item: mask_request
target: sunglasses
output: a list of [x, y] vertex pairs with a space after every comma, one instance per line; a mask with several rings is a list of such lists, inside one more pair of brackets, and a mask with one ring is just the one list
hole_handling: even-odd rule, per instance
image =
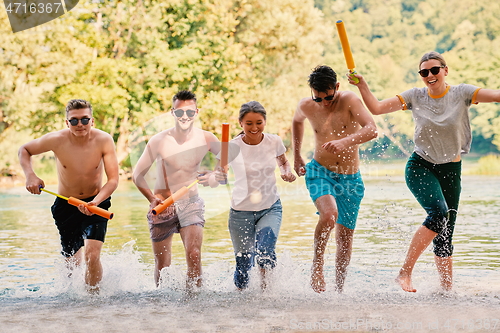
[[72, 118], [67, 121], [73, 126], [77, 126], [79, 122], [80, 121], [81, 121], [82, 125], [88, 125], [91, 118], [81, 118], [83, 119]]
[[335, 92], [331, 95], [329, 95], [323, 98], [319, 97], [314, 97], [312, 91], [311, 92], [311, 97], [313, 101], [319, 103], [323, 101], [321, 100], [332, 101], [335, 96]]
[[423, 69], [418, 72], [419, 73], [421, 77], [427, 77], [429, 74], [429, 72], [433, 74], [433, 75], [437, 75], [440, 71], [440, 69], [446, 67], [444, 66], [435, 66], [429, 69]]
[[191, 118], [196, 114], [196, 112], [195, 110], [191, 110], [175, 109], [177, 110], [173, 110], [173, 112], [175, 115], [175, 116], [180, 118], [181, 117], [186, 113], [187, 116]]

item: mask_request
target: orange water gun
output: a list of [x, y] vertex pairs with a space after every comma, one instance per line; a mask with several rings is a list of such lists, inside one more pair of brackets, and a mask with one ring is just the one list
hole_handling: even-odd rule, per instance
[[40, 186], [40, 190], [58, 197], [60, 198], [68, 201], [68, 203], [74, 206], [84, 205], [88, 210], [94, 214], [98, 215], [107, 219], [112, 219], [114, 215], [114, 214], [104, 209], [97, 206], [92, 206], [88, 205], [88, 203], [79, 199], [72, 197], [68, 198], [58, 194], [45, 189], [44, 188]]
[[358, 73], [355, 70], [355, 65], [354, 61], [350, 47], [346, 31], [344, 26], [344, 22], [341, 20], [336, 21], [336, 25], [341, 43], [344, 55], [346, 61], [347, 67], [349, 70], [350, 76], [355, 83], [359, 83], [359, 79], [353, 75]]
[[228, 166], [228, 152], [229, 132], [229, 125], [228, 123], [224, 123], [222, 124], [222, 128], [221, 145], [222, 143], [221, 150], [221, 158], [220, 162], [221, 168], [225, 171], [223, 172], [227, 172]]
[[153, 215], [157, 215], [164, 211], [165, 209], [171, 205], [176, 201], [177, 201], [186, 194], [187, 194], [190, 188], [196, 184], [199, 180], [195, 180], [194, 182], [187, 186], [184, 186], [179, 189], [175, 192], [169, 197], [152, 209], [152, 213]]

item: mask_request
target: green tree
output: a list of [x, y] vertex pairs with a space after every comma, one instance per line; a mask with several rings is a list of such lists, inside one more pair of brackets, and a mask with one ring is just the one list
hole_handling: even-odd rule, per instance
[[[203, 128], [218, 133], [222, 122], [236, 123], [238, 110], [241, 104], [253, 99], [261, 100], [270, 112], [271, 131], [284, 135], [288, 133], [294, 108], [305, 82], [308, 70], [320, 62], [322, 52], [321, 33], [330, 29], [322, 23], [322, 13], [313, 6], [312, 1], [280, 0], [272, 4], [263, 0], [232, 1], [228, 0], [176, 0], [167, 2], [155, 0], [124, 0], [104, 2], [87, 1], [79, 4], [78, 8], [53, 21], [24, 33], [9, 36], [10, 53], [18, 58], [1, 64], [7, 84], [0, 85], [3, 127], [29, 128], [37, 135], [62, 127], [64, 106], [71, 98], [82, 98], [92, 101], [97, 126], [111, 133], [116, 140], [119, 159], [124, 161], [129, 153], [130, 133], [157, 115], [171, 110], [171, 97], [180, 89], [191, 89], [198, 95], [202, 109], [200, 117]], [[20, 80], [27, 89], [24, 96], [14, 84]], [[2, 17], [2, 26], [7, 27], [6, 17]], [[30, 107], [23, 107], [20, 103], [30, 103]], [[237, 132], [237, 126], [233, 126], [233, 134]]]
[[[500, 85], [498, 76], [499, 58], [495, 48], [498, 44], [500, 33], [498, 17], [500, 16], [500, 3], [492, 1], [476, 1], [471, 3], [455, 0], [438, 0], [434, 1], [418, 0], [392, 0], [388, 1], [362, 0], [316, 0], [318, 6], [325, 14], [325, 20], [332, 22], [341, 19], [345, 22], [358, 71], [365, 76], [376, 96], [381, 99], [390, 97], [414, 86], [421, 87], [422, 83], [417, 73], [419, 59], [426, 52], [433, 50], [443, 53], [450, 69], [450, 74], [447, 79], [450, 84], [469, 83], [485, 88], [498, 89]], [[406, 155], [412, 150], [410, 139], [413, 132], [413, 125], [410, 112], [398, 112], [385, 116], [375, 118], [382, 134], [379, 143], [364, 144], [361, 149], [368, 149], [382, 155], [383, 151], [371, 148], [376, 146], [384, 147], [388, 139]], [[471, 108], [474, 142], [480, 142], [484, 153], [493, 146], [498, 152], [500, 129], [499, 124], [500, 108], [498, 104], [477, 105]], [[337, 42], [327, 44], [325, 60], [336, 68], [346, 68], [342, 61], [340, 44], [336, 35]], [[344, 80], [340, 82], [344, 87], [349, 84]]]

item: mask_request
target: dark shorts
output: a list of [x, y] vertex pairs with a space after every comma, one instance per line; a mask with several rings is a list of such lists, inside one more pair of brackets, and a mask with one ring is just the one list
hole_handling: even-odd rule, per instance
[[[95, 214], [88, 216], [80, 212], [76, 206], [71, 205], [65, 200], [57, 197], [51, 208], [52, 214], [59, 232], [61, 241], [62, 249], [61, 253], [66, 257], [70, 257], [76, 254], [79, 249], [84, 246], [84, 239], [98, 240], [104, 243], [108, 219]], [[111, 196], [98, 205], [101, 208], [108, 210], [111, 205]], [[89, 203], [95, 196], [81, 200]]]

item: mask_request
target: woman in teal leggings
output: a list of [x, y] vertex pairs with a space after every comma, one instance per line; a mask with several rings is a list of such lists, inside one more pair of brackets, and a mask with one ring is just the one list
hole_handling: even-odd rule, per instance
[[434, 245], [435, 262], [439, 273], [441, 285], [445, 290], [452, 290], [452, 257], [453, 249], [452, 240], [461, 187], [461, 155], [469, 152], [471, 143], [471, 134], [469, 112], [470, 104], [500, 102], [500, 90], [483, 89], [467, 84], [451, 86], [444, 81], [448, 73], [448, 68], [443, 57], [438, 52], [430, 52], [423, 55], [419, 65], [419, 73], [426, 87], [420, 88], [413, 88], [393, 97], [380, 101], [372, 93], [363, 77], [356, 74], [360, 82], [354, 82], [352, 77], [348, 76], [350, 83], [357, 86], [367, 107], [372, 114], [379, 115], [401, 110], [411, 110], [415, 124], [415, 149], [406, 166], [406, 181], [409, 188], [428, 215], [413, 237], [404, 263], [396, 280], [405, 291], [415, 292], [412, 283], [412, 272], [417, 260], [432, 241]]
[[405, 176], [407, 185], [419, 203], [425, 210], [428, 215], [422, 226], [438, 234], [433, 239], [435, 255], [439, 257], [448, 257], [452, 255], [453, 251], [452, 239], [458, 207], [461, 188], [461, 161], [441, 164], [433, 164], [420, 157], [417, 153], [413, 153], [407, 162]]

